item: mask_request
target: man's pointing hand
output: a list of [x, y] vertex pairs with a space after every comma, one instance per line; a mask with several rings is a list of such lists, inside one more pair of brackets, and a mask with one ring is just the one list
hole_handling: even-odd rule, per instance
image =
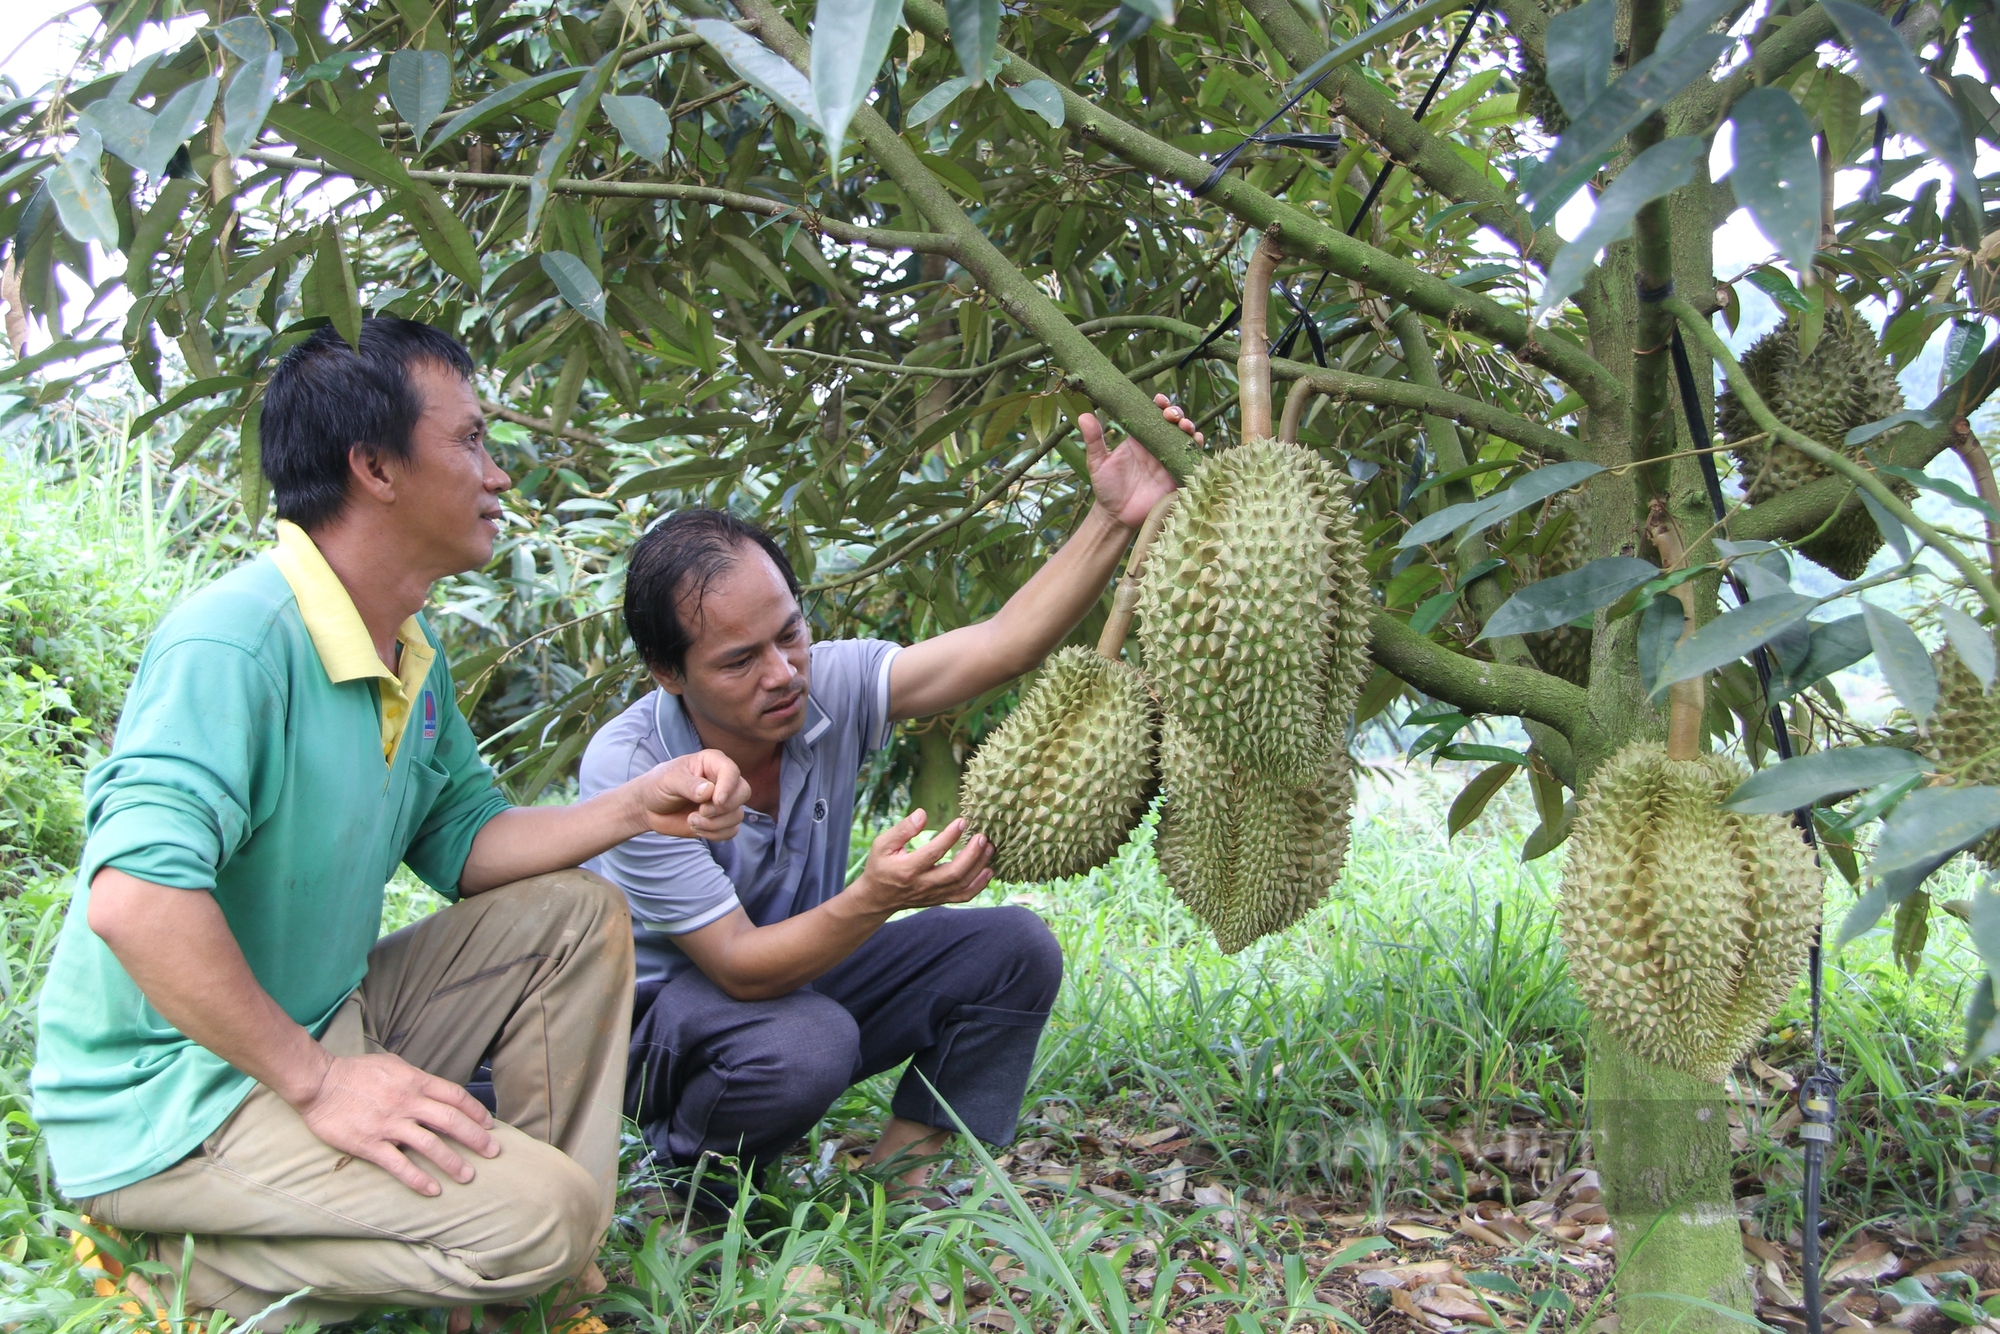
[[708, 749], [679, 757], [656, 766], [641, 784], [640, 793], [646, 824], [656, 833], [718, 841], [734, 837], [751, 789], [734, 762], [719, 750]]

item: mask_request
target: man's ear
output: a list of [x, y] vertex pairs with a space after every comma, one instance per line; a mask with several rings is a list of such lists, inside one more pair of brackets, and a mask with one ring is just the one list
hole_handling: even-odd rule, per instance
[[350, 481], [359, 492], [383, 504], [393, 503], [396, 498], [396, 471], [393, 466], [396, 461], [384, 451], [365, 443], [357, 443], [350, 447], [348, 458]]
[[650, 676], [660, 688], [677, 697], [683, 695], [685, 684], [683, 677], [660, 668], [649, 666], [648, 671]]

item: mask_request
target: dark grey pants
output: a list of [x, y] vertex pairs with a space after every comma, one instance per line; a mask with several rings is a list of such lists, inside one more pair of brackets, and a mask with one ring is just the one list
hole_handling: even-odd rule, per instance
[[710, 1153], [737, 1158], [746, 1170], [760, 1169], [811, 1128], [850, 1084], [910, 1060], [892, 1101], [893, 1115], [925, 1125], [952, 1127], [941, 1098], [979, 1139], [998, 1144], [1013, 1138], [1040, 1033], [1060, 985], [1061, 951], [1045, 922], [1024, 907], [931, 909], [886, 925], [841, 964], [806, 988], [772, 1000], [735, 1001], [693, 967], [667, 982], [638, 988], [624, 1104], [663, 1167], [686, 1167]]

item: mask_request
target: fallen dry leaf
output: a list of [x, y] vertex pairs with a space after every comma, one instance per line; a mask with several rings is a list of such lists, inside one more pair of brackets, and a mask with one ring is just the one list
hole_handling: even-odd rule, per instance
[[1420, 1308], [1451, 1321], [1467, 1321], [1489, 1326], [1494, 1323], [1487, 1310], [1476, 1301], [1468, 1290], [1448, 1285], [1440, 1285], [1415, 1295], [1415, 1302]]
[[1876, 1241], [1868, 1241], [1859, 1246], [1849, 1255], [1834, 1262], [1826, 1271], [1827, 1282], [1870, 1283], [1901, 1273], [1902, 1260], [1887, 1244]]
[[1753, 1075], [1767, 1084], [1782, 1091], [1789, 1092], [1795, 1091], [1798, 1087], [1797, 1080], [1789, 1073], [1775, 1068], [1753, 1055], [1749, 1058], [1748, 1067]]
[[1407, 1241], [1440, 1240], [1448, 1238], [1452, 1233], [1441, 1229], [1422, 1224], [1407, 1222], [1396, 1222], [1388, 1225], [1386, 1230], [1393, 1235]]
[[1183, 1132], [1178, 1126], [1169, 1126], [1141, 1135], [1128, 1138], [1124, 1141], [1128, 1147], [1136, 1149], [1149, 1149], [1180, 1136]]

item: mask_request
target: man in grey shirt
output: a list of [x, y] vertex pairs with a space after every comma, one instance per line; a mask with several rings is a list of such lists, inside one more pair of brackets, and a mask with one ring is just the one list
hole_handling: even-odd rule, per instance
[[[781, 550], [764, 532], [721, 510], [684, 511], [657, 523], [632, 549], [624, 617], [657, 686], [592, 738], [580, 770], [583, 796], [611, 788], [669, 758], [711, 747], [735, 760], [752, 791], [736, 836], [725, 843], [647, 833], [607, 852], [589, 866], [625, 890], [635, 926], [638, 989], [625, 1102], [661, 1167], [689, 1167], [712, 1153], [757, 1170], [810, 1128], [849, 1084], [909, 1060], [870, 1162], [900, 1161], [902, 1183], [919, 1188], [956, 1115], [972, 1133], [994, 1144], [1012, 1139], [1038, 1040], [1061, 978], [1061, 955], [1045, 923], [1021, 906], [894, 914], [971, 900], [990, 882], [991, 846], [954, 819], [919, 849], [908, 846], [928, 821], [919, 809], [875, 839], [859, 877], [845, 880], [859, 769], [899, 720], [931, 715], [970, 700], [1040, 664], [1100, 598], [1132, 533], [1173, 481], [1135, 441], [1109, 451], [1093, 415], [1079, 417], [1096, 502], [1076, 533], [991, 619], [906, 647], [866, 639], [812, 644], [794, 573]], [[1201, 441], [1190, 422], [1161, 396], [1164, 415]]]

